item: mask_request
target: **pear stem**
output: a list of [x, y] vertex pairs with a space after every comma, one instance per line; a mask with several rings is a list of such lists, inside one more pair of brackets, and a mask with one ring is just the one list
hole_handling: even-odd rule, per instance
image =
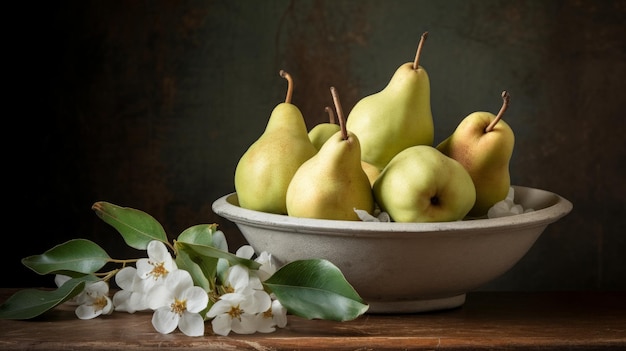
[[427, 38], [428, 34], [428, 32], [424, 32], [422, 35], [417, 49], [416, 54], [413, 65], [413, 69], [416, 70], [419, 68], [419, 60], [423, 46], [424, 43]]
[[328, 114], [329, 118], [329, 123], [334, 124], [336, 124], [336, 121], [334, 113], [332, 109], [328, 105], [327, 107], [326, 105], [325, 110]]
[[343, 140], [348, 140], [348, 135], [343, 112], [338, 95], [337, 91], [335, 87], [331, 87], [330, 89], [333, 99], [337, 113], [337, 116], [341, 130]]
[[279, 73], [282, 78], [285, 78], [288, 82], [288, 86], [285, 101], [285, 103], [291, 103], [293, 91], [293, 80], [290, 74], [283, 70], [279, 70], [281, 71]]
[[492, 131], [495, 127], [495, 126], [499, 121], [502, 117], [507, 109], [509, 104], [510, 96], [508, 92], [503, 90], [502, 94], [503, 102], [502, 106], [500, 110], [493, 121], [485, 128], [485, 132], [487, 133]]

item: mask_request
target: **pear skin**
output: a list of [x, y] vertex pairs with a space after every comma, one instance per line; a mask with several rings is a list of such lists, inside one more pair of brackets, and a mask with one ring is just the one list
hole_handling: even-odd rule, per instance
[[354, 209], [364, 210], [371, 214], [373, 213], [375, 204], [369, 180], [361, 166], [361, 153], [359, 141], [355, 134], [346, 130], [335, 89], [331, 87], [340, 122], [341, 130], [337, 132], [324, 143], [318, 153], [302, 164], [293, 177], [288, 187], [286, 197], [288, 216], [307, 218], [360, 221]]
[[515, 137], [512, 128], [501, 118], [508, 105], [509, 96], [506, 90], [503, 94], [503, 105], [497, 116], [489, 112], [479, 111], [470, 114], [462, 120], [452, 134], [436, 146], [440, 151], [456, 160], [464, 166], [472, 178], [476, 189], [476, 203], [467, 216], [472, 217], [484, 217], [494, 204], [506, 198], [510, 188], [510, 161], [514, 147]]
[[364, 161], [360, 161], [363, 169], [368, 177], [369, 181], [370, 179], [370, 184], [372, 185], [380, 174], [382, 170], [375, 166]]
[[333, 135], [342, 128], [335, 122], [335, 118], [331, 108], [327, 106], [325, 109], [329, 116], [329, 122], [323, 123], [318, 124], [311, 129], [308, 134], [309, 138], [314, 146], [315, 146], [318, 151], [324, 143]]
[[422, 46], [428, 33], [423, 33], [414, 62], [409, 62], [400, 66], [395, 72], [385, 88], [378, 92], [363, 98], [357, 102], [351, 111], [347, 119], [347, 128], [359, 138], [362, 151], [362, 160], [382, 170], [394, 156], [405, 148], [416, 145], [432, 145], [434, 138], [434, 127], [431, 109], [429, 77], [425, 69], [419, 65], [419, 58]]
[[394, 157], [381, 173], [373, 186], [373, 190], [376, 201], [382, 210], [388, 213], [394, 222], [446, 222], [460, 220], [464, 218], [473, 206], [476, 198], [476, 192], [470, 175], [460, 163], [438, 151], [435, 147], [426, 145], [417, 145], [403, 150]]
[[281, 75], [289, 81], [289, 87], [286, 102], [278, 104], [273, 110], [263, 133], [245, 152], [239, 160], [235, 171], [234, 182], [239, 204], [243, 208], [264, 212], [279, 214], [287, 214], [286, 197], [287, 188], [293, 176], [301, 165], [316, 154], [317, 150], [309, 140], [305, 121], [299, 109], [294, 105], [290, 103], [292, 86], [291, 79], [287, 73], [281, 71]]

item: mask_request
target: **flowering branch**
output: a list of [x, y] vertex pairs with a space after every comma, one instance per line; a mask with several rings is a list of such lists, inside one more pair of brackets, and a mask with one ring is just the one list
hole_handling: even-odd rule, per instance
[[[308, 319], [351, 320], [367, 312], [368, 306], [348, 282], [338, 268], [328, 261], [320, 259], [295, 261], [278, 268], [271, 254], [262, 251], [256, 258], [253, 248], [245, 244], [234, 254], [230, 254], [224, 234], [217, 229], [217, 224], [199, 224], [186, 229], [171, 244], [159, 222], [145, 212], [104, 202], [97, 202], [92, 207], [98, 217], [116, 229], [128, 246], [147, 252], [147, 258], [125, 259], [113, 259], [97, 243], [84, 239], [74, 239], [58, 245], [41, 254], [21, 259], [24, 265], [40, 275], [55, 274], [56, 290], [23, 289], [17, 292], [0, 306], [0, 319], [29, 319], [39, 316], [63, 303], [72, 303], [78, 306], [75, 311], [78, 318], [89, 319], [119, 311], [132, 312], [153, 311], [152, 324], [158, 332], [167, 334], [177, 329], [189, 336], [203, 336], [205, 322], [211, 320], [213, 333], [227, 336], [231, 331], [242, 334], [272, 332], [287, 325], [287, 314], [294, 314]], [[109, 298], [109, 283], [112, 278], [120, 289]], [[106, 265], [113, 263], [121, 266], [105, 272], [99, 271]]]

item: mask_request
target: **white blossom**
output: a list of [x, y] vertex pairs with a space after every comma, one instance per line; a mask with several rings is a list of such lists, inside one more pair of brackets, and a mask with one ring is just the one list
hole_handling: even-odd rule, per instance
[[178, 269], [169, 273], [162, 285], [156, 286], [150, 295], [149, 306], [155, 310], [152, 320], [152, 324], [157, 331], [163, 334], [167, 334], [173, 331], [178, 327], [183, 333], [189, 336], [202, 336], [204, 333], [204, 319], [199, 313], [206, 308], [208, 304], [208, 294], [202, 288], [193, 285], [193, 281], [191, 275], [185, 270]]
[[79, 319], [91, 319], [103, 314], [110, 314], [113, 310], [113, 305], [111, 299], [107, 296], [109, 291], [109, 285], [103, 281], [98, 281], [90, 284], [86, 284], [83, 294], [77, 300], [78, 306], [75, 313]]

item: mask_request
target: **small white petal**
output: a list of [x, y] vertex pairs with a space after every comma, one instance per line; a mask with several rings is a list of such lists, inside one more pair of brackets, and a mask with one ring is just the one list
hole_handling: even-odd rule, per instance
[[177, 270], [170, 272], [167, 277], [165, 283], [174, 293], [174, 296], [181, 296], [182, 292], [189, 288], [193, 287], [193, 280], [189, 272], [181, 269], [177, 269]]
[[153, 288], [149, 293], [148, 298], [148, 304], [149, 308], [154, 310], [158, 309], [162, 307], [168, 306], [174, 301], [174, 297], [170, 289], [165, 285], [158, 285]]
[[173, 313], [169, 307], [163, 307], [156, 310], [153, 315], [152, 322], [153, 327], [159, 332], [163, 334], [168, 334], [175, 330], [178, 325], [180, 317], [177, 313]]
[[209, 300], [208, 295], [205, 290], [197, 286], [195, 286], [188, 289], [181, 295], [181, 299], [187, 301], [186, 304], [187, 311], [192, 313], [196, 313], [200, 312], [207, 307]]
[[241, 291], [247, 287], [249, 283], [249, 272], [247, 268], [241, 265], [235, 265], [230, 267], [227, 274], [227, 280], [229, 285], [237, 292]]
[[257, 330], [257, 321], [256, 316], [252, 314], [245, 313], [240, 316], [240, 319], [232, 319], [231, 328], [235, 333], [242, 334], [254, 334]]
[[86, 304], [81, 304], [76, 308], [75, 312], [76, 316], [80, 319], [86, 320], [87, 319], [92, 319], [102, 314], [102, 310], [99, 309], [95, 309], [94, 305]]
[[228, 314], [219, 314], [211, 321], [213, 332], [219, 335], [226, 336], [230, 333], [231, 329], [232, 320]]
[[185, 312], [182, 316], [178, 324], [178, 328], [187, 336], [200, 336], [204, 335], [204, 321], [200, 314], [196, 313]]
[[55, 283], [57, 287], [61, 287], [64, 283], [71, 279], [71, 277], [66, 275], [56, 274], [54, 280]]
[[285, 327], [287, 323], [287, 311], [278, 300], [274, 300], [272, 303], [272, 311], [273, 319], [277, 326], [281, 328]]
[[236, 256], [239, 257], [247, 259], [251, 259], [254, 254], [254, 249], [249, 245], [242, 245], [236, 252]]
[[137, 276], [137, 269], [130, 266], [128, 266], [121, 269], [115, 276], [115, 281], [118, 286], [122, 289], [127, 290], [132, 290], [133, 288], [134, 282]]

